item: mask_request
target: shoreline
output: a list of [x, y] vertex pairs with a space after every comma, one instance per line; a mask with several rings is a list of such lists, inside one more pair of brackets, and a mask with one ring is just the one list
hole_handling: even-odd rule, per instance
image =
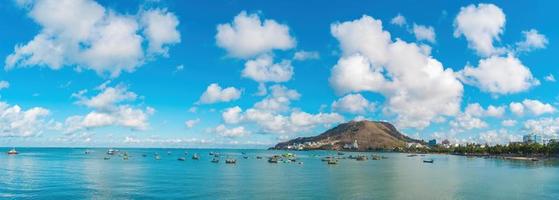
[[[196, 150], [237, 150], [241, 151], [246, 150], [283, 151], [291, 151], [296, 152], [300, 151], [304, 152], [315, 151], [331, 151], [336, 152], [359, 153], [393, 153], [412, 154], [425, 155], [423, 154], [445, 155], [449, 155], [471, 157], [487, 158], [509, 160], [529, 161], [550, 160], [559, 160], [559, 155], [552, 156], [540, 155], [529, 155], [507, 154], [467, 154], [452, 153], [430, 152], [410, 152], [404, 151], [382, 150], [366, 150], [362, 151], [354, 150], [340, 150], [318, 149], [308, 149], [300, 150], [267, 148], [269, 149], [245, 148], [188, 148], [166, 147], [112, 147], [118, 149], [173, 149]], [[42, 149], [40, 148], [49, 149], [109, 149], [106, 147], [18, 147], [25, 149]], [[9, 147], [0, 147], [0, 149], [9, 149]]]
[[510, 160], [529, 161], [552, 160], [559, 160], [559, 155], [552, 156], [540, 155], [529, 155], [507, 154], [467, 154], [451, 153], [429, 152], [409, 152], [403, 151], [381, 150], [366, 151], [344, 150], [338, 150], [316, 149], [295, 150], [283, 149], [279, 149], [271, 148], [267, 150], [299, 151], [330, 151], [343, 152], [366, 153], [392, 153], [415, 154], [419, 154], [417, 155], [426, 154], [445, 155], [449, 155], [469, 157], [489, 158], [496, 159]]

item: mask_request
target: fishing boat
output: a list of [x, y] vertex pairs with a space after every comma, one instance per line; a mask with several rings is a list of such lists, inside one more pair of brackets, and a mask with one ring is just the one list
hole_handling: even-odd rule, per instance
[[407, 157], [415, 157], [419, 155], [416, 154], [409, 154], [411, 155], [407, 155]]
[[109, 155], [113, 155], [119, 151], [117, 150], [115, 150], [111, 148], [107, 151], [107, 153], [105, 154]]
[[327, 164], [332, 165], [334, 165], [338, 163], [338, 160], [334, 159], [331, 159], [327, 161]]
[[109, 157], [104, 157], [104, 160], [109, 160], [111, 158]]
[[[331, 156], [327, 156], [323, 158], [320, 160], [324, 162], [331, 160], [333, 158]], [[351, 156], [350, 157], [351, 159]]]
[[345, 153], [341, 152], [337, 152], [338, 155], [345, 155]]
[[155, 160], [160, 160], [160, 156], [158, 155], [156, 155], [155, 158]]
[[236, 164], [236, 159], [226, 159], [226, 164]]
[[373, 155], [372, 158], [372, 160], [381, 160], [382, 158], [382, 157], [377, 155]]
[[281, 156], [284, 158], [285, 158], [290, 161], [295, 161], [296, 157], [296, 155], [292, 153], [286, 153]]
[[246, 156], [243, 156], [244, 159], [248, 159], [250, 157]]
[[184, 157], [180, 157], [176, 160], [181, 161], [185, 161], [187, 159]]
[[193, 153], [192, 159], [195, 160], [199, 160], [200, 157], [199, 156], [196, 152], [194, 155]]
[[364, 161], [368, 159], [368, 157], [363, 155], [359, 155], [356, 159], [358, 161]]
[[212, 156], [216, 153], [213, 152], [209, 152], [209, 155]]
[[269, 163], [278, 163], [278, 159], [275, 157], [270, 157], [268, 160]]
[[262, 159], [262, 156], [256, 156], [256, 159]]
[[210, 161], [213, 163], [218, 163], [219, 161], [219, 159], [215, 158], [214, 158]]
[[10, 155], [14, 155], [18, 154], [18, 153], [15, 148], [13, 148], [6, 153]]
[[427, 159], [422, 161], [425, 163], [434, 163], [434, 160], [432, 159]]

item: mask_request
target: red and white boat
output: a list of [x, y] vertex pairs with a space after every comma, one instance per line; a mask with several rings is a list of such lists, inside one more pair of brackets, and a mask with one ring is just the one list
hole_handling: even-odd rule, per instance
[[9, 155], [15, 155], [19, 153], [14, 149], [16, 148], [13, 148], [7, 152]]

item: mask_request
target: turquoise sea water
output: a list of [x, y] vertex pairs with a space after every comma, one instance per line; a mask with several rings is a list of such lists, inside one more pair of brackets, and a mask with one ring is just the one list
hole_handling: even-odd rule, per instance
[[[9, 149], [0, 147], [0, 199], [222, 199], [559, 199], [559, 163], [538, 161], [534, 162], [475, 158], [447, 155], [431, 155], [412, 157], [399, 153], [381, 153], [388, 159], [361, 161], [343, 159], [336, 165], [328, 165], [320, 160], [320, 156], [335, 155], [333, 151], [321, 151], [294, 152], [303, 164], [293, 163], [269, 164], [265, 157], [286, 152], [282, 151], [210, 149], [119, 149], [129, 153], [128, 161], [116, 155], [109, 160], [104, 160], [106, 149], [92, 149], [90, 154], [85, 154], [86, 149], [68, 148], [18, 148], [20, 154], [13, 156], [5, 154]], [[222, 156], [220, 163], [212, 163], [208, 152], [219, 152]], [[237, 164], [229, 165], [224, 162], [224, 157], [237, 158]], [[199, 153], [201, 160], [191, 160], [193, 153]], [[423, 163], [422, 159], [433, 158], [434, 164]], [[153, 155], [158, 152], [161, 160], [155, 160]], [[178, 157], [186, 157], [186, 161], [177, 161]], [[248, 159], [243, 158], [242, 152], [245, 152]], [[255, 156], [264, 156], [260, 161]]]

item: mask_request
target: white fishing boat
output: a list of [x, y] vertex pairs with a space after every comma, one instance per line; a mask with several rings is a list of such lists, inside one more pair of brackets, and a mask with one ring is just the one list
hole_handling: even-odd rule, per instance
[[18, 153], [15, 148], [13, 148], [6, 153], [10, 155], [14, 155], [18, 154]]
[[115, 150], [111, 148], [109, 149], [108, 150], [106, 154], [109, 155], [115, 155], [116, 152], [117, 154], [118, 150]]

